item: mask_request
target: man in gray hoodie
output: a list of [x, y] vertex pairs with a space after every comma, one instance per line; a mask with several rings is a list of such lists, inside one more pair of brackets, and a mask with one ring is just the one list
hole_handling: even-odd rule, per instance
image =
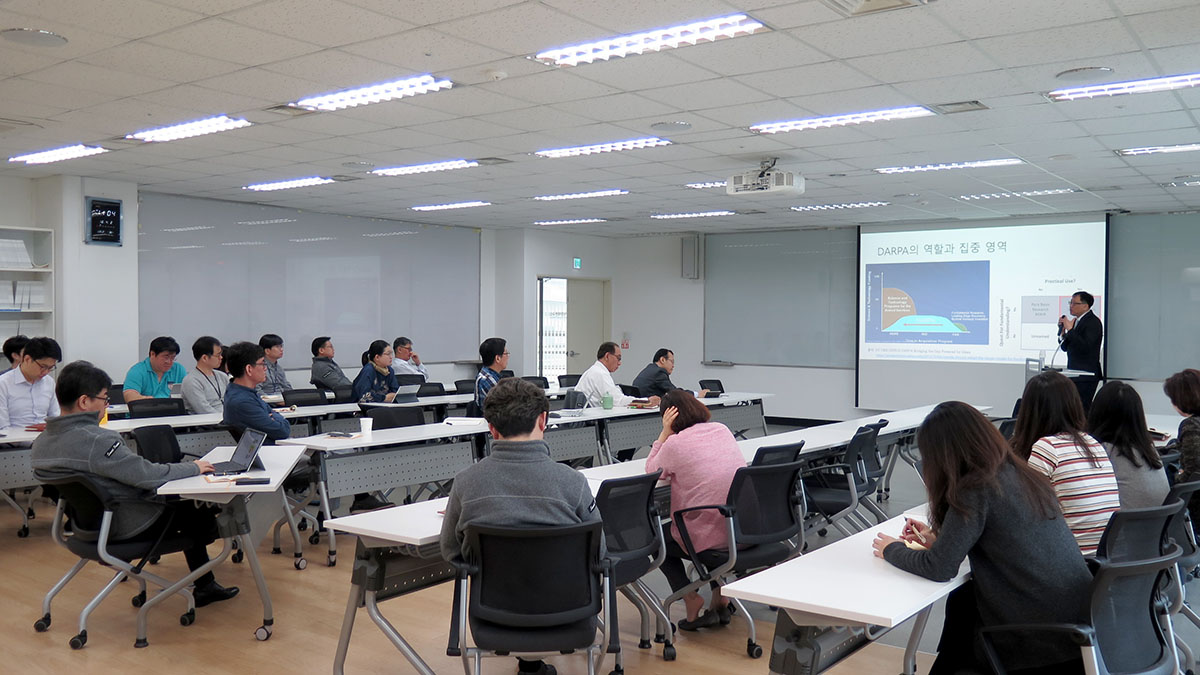
[[[87, 474], [110, 491], [115, 498], [134, 500], [123, 504], [115, 513], [110, 538], [115, 541], [134, 538], [154, 540], [163, 529], [169, 526], [168, 535], [191, 537], [194, 544], [184, 552], [189, 568], [195, 570], [209, 561], [206, 546], [216, 538], [215, 513], [207, 507], [199, 508], [190, 502], [174, 502], [169, 505], [154, 493], [157, 488], [170, 480], [213, 472], [212, 464], [204, 460], [165, 464], [153, 463], [133, 452], [116, 432], [99, 426], [99, 415], [106, 409], [111, 379], [105, 372], [86, 361], [76, 361], [62, 368], [55, 391], [63, 414], [47, 420], [46, 430], [32, 442], [32, 466], [38, 479], [48, 480], [79, 474]], [[240, 589], [220, 586], [211, 572], [195, 580], [194, 599], [198, 607], [234, 597]]]
[[[470, 553], [465, 540], [466, 527], [471, 524], [507, 527], [537, 527], [575, 524], [601, 520], [586, 478], [581, 473], [551, 459], [544, 437], [549, 407], [544, 391], [532, 383], [516, 378], [508, 378], [497, 382], [485, 400], [483, 412], [493, 438], [489, 456], [459, 473], [455, 478], [446, 509], [440, 539], [441, 553], [446, 559], [469, 558]], [[519, 672], [555, 675], [555, 668], [540, 661], [519, 660]]]

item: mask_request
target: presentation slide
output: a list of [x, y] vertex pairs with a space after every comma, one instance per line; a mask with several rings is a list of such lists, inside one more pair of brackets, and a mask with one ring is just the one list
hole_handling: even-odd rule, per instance
[[[1088, 291], [1097, 298], [1092, 311], [1103, 319], [1106, 258], [1106, 224], [1102, 219], [1093, 222], [977, 227], [951, 229], [863, 230], [860, 241], [859, 360], [940, 361], [986, 363], [1021, 363], [1044, 352], [1049, 361], [1057, 348], [1057, 323], [1061, 315], [1069, 315], [1069, 300], [1076, 291]], [[1059, 356], [1058, 365], [1065, 365], [1065, 357]]]

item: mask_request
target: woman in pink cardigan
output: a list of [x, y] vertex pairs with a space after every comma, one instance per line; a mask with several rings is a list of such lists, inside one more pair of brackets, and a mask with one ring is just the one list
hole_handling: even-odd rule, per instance
[[[662, 479], [670, 483], [672, 516], [676, 511], [696, 506], [724, 504], [735, 472], [746, 465], [744, 457], [729, 429], [724, 424], [711, 422], [709, 410], [688, 391], [677, 388], [663, 396], [660, 406], [663, 417], [663, 429], [658, 439], [654, 442], [646, 464], [647, 472], [662, 470]], [[688, 618], [678, 623], [679, 629], [692, 631], [698, 628], [729, 623], [732, 611], [729, 601], [722, 598], [719, 586], [712, 584], [712, 598], [709, 610], [700, 615], [705, 601], [695, 591], [683, 597]], [[715, 509], [685, 514], [684, 519], [695, 551], [727, 548], [725, 519]], [[660, 568], [674, 592], [690, 583], [684, 565], [687, 554], [679, 534], [668, 527], [667, 556]]]

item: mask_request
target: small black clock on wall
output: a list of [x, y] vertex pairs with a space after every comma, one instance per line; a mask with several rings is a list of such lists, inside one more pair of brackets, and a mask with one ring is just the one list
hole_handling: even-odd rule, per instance
[[86, 230], [85, 243], [118, 246], [122, 246], [122, 204], [121, 200], [90, 197], [86, 197]]

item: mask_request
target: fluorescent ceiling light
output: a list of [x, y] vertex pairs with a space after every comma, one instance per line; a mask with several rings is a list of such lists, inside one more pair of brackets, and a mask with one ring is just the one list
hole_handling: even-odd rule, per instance
[[479, 166], [478, 162], [460, 159], [449, 161], [376, 169], [369, 173], [384, 176], [398, 176], [475, 167]]
[[734, 211], [720, 211], [697, 212], [689, 213], [663, 214], [656, 214], [649, 216], [654, 219], [676, 219], [687, 218], [710, 217], [735, 215]]
[[165, 142], [214, 133], [250, 126], [252, 124], [244, 119], [230, 118], [224, 115], [213, 117], [175, 125], [146, 130], [127, 135], [126, 139], [135, 139], [147, 142]]
[[290, 242], [299, 243], [321, 242], [326, 241], [331, 241], [336, 240], [336, 237], [322, 236], [321, 237], [317, 237], [299, 238], [289, 239]]
[[931, 110], [920, 106], [908, 107], [821, 117], [779, 122], [757, 124], [750, 127], [751, 131], [762, 134], [769, 134], [793, 131], [844, 126], [875, 122], [915, 118], [936, 115]]
[[957, 199], [966, 200], [980, 200], [999, 199], [1023, 197], [1036, 197], [1057, 195], [1081, 192], [1081, 190], [1066, 188], [1054, 189], [1026, 191], [968, 195], [960, 195]]
[[215, 229], [215, 226], [187, 226], [183, 227], [176, 227], [163, 229], [162, 232], [170, 232], [174, 233], [181, 232], [197, 231]]
[[234, 242], [222, 242], [221, 245], [224, 246], [249, 246], [266, 245], [266, 242], [258, 241], [238, 241]]
[[417, 234], [417, 231], [392, 231], [394, 232], [371, 233], [365, 233], [361, 236], [371, 238], [392, 236]]
[[492, 204], [490, 202], [480, 201], [463, 202], [435, 205], [426, 205], [410, 207], [411, 210], [420, 211], [434, 211], [487, 206]]
[[330, 111], [370, 104], [406, 97], [414, 96], [453, 87], [453, 83], [446, 79], [438, 80], [431, 75], [426, 74], [418, 76], [301, 99], [288, 105], [301, 108]]
[[1060, 89], [1049, 92], [1046, 97], [1053, 101], [1067, 101], [1085, 98], [1091, 98], [1131, 94], [1158, 92], [1200, 86], [1200, 73], [1188, 74], [1104, 84], [1081, 87]]
[[326, 184], [336, 182], [329, 178], [319, 177], [308, 177], [304, 178], [257, 184], [245, 186], [241, 189], [256, 191], [270, 191], [313, 186]]
[[557, 220], [545, 221], [538, 221], [534, 222], [535, 225], [542, 226], [567, 225], [598, 223], [607, 222], [607, 219], [593, 218], [586, 219]]
[[1115, 150], [1115, 153], [1120, 156], [1130, 156], [1171, 153], [1196, 151], [1200, 150], [1200, 143], [1166, 146], [1155, 146]]
[[874, 169], [875, 173], [886, 174], [921, 172], [994, 167], [1024, 164], [1023, 160], [1014, 158], [961, 162], [915, 166], [893, 167], [887, 167]]
[[28, 165], [37, 164], [42, 164], [84, 157], [108, 152], [107, 148], [79, 144], [70, 146], [11, 157], [7, 160], [11, 162], [23, 162]]
[[164, 248], [170, 250], [180, 250], [195, 249], [206, 248], [201, 245], [181, 245], [177, 246], [168, 246]]
[[1187, 181], [1174, 181], [1160, 184], [1160, 186], [1166, 188], [1189, 187], [1200, 187], [1200, 180], [1191, 180]]
[[570, 66], [657, 51], [739, 36], [767, 30], [763, 24], [743, 14], [736, 14], [679, 25], [619, 36], [591, 42], [548, 50], [537, 54], [534, 58], [549, 65]]
[[641, 138], [600, 144], [544, 150], [533, 153], [538, 156], [550, 158], [558, 158], [627, 150], [670, 145], [670, 141], [655, 137]]
[[604, 190], [580, 193], [549, 195], [538, 196], [533, 198], [534, 200], [545, 201], [567, 200], [587, 198], [624, 195], [629, 193], [629, 190], [617, 189]]
[[278, 218], [273, 219], [250, 221], [237, 221], [237, 224], [242, 225], [248, 225], [248, 226], [284, 223], [297, 222], [296, 219], [286, 218]]
[[726, 187], [726, 181], [711, 181], [707, 182], [703, 182], [686, 184], [685, 187], [695, 189], [719, 188]]
[[844, 203], [793, 206], [789, 209], [799, 212], [803, 212], [850, 209], [887, 206], [891, 203], [884, 201], [870, 201], [866, 202]]

